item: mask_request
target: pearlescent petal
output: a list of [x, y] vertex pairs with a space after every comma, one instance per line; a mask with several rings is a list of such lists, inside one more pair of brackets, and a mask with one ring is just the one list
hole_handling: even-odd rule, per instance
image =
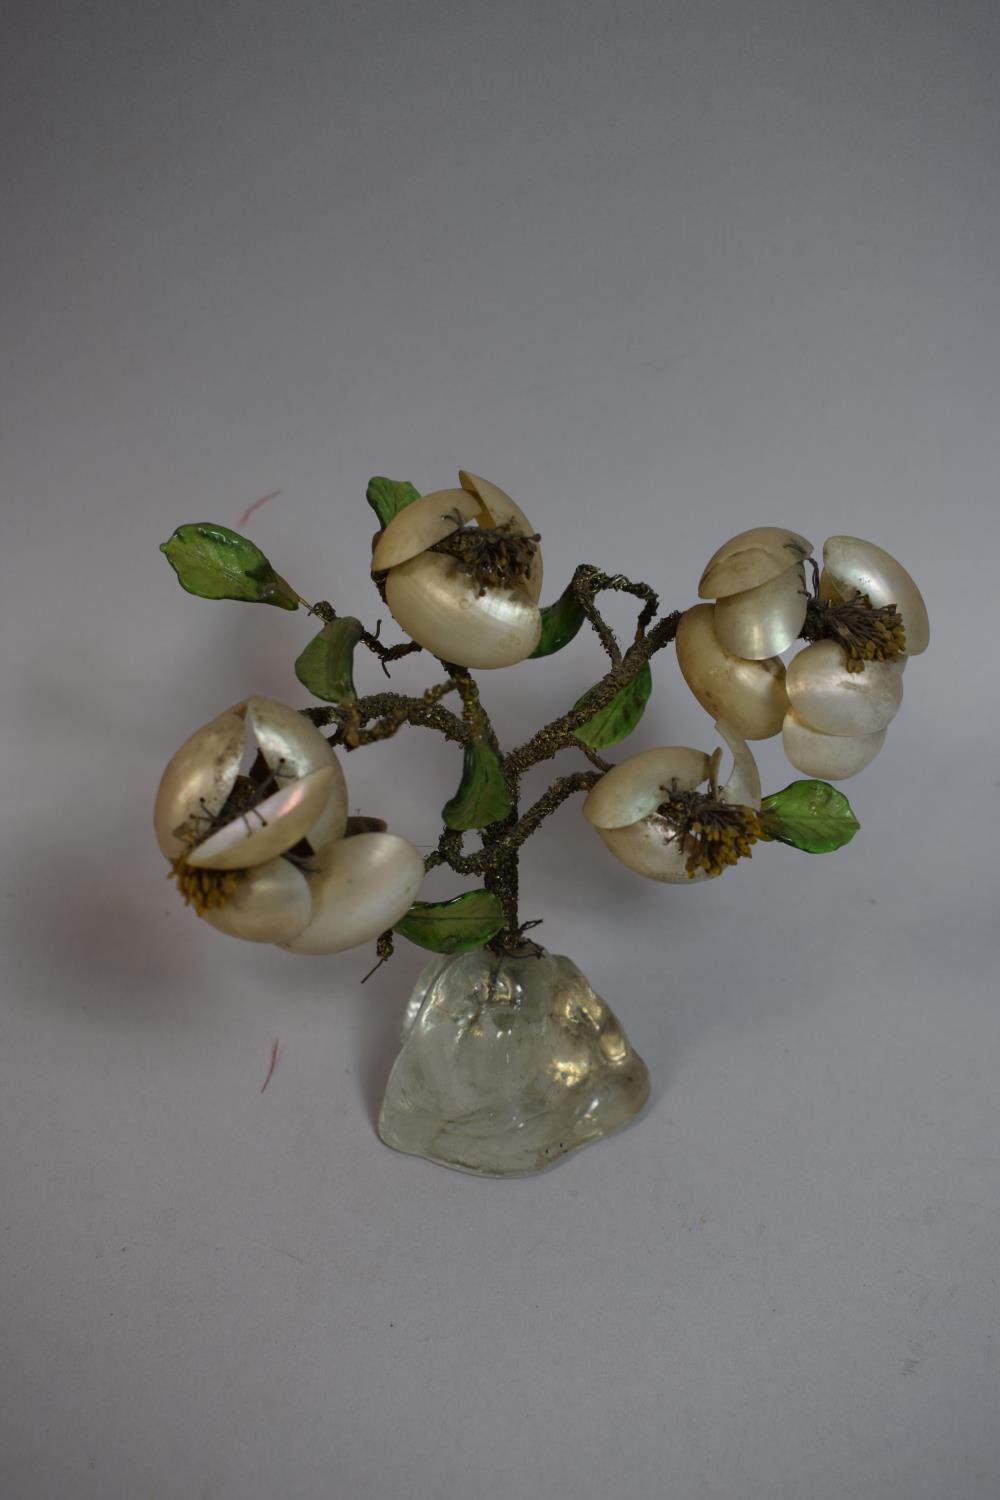
[[241, 704], [196, 731], [178, 750], [168, 763], [160, 783], [154, 807], [154, 827], [159, 847], [167, 859], [174, 859], [189, 845], [176, 835], [175, 830], [190, 822], [217, 814], [225, 803], [234, 785], [244, 753], [245, 729]]
[[843, 649], [833, 640], [822, 640], [808, 647], [797, 655], [788, 667], [786, 684], [789, 701], [799, 719], [821, 733], [836, 735], [869, 735], [887, 727], [897, 712], [903, 697], [902, 672], [896, 662], [866, 662], [862, 672], [848, 672]]
[[[492, 483], [461, 469], [458, 476], [463, 489], [479, 500], [486, 514], [480, 518], [480, 524], [486, 523], [495, 527], [511, 520], [522, 534], [530, 536], [535, 534], [535, 529], [521, 509], [511, 497]], [[527, 592], [533, 603], [537, 603], [541, 593], [543, 574], [541, 551], [537, 550], [528, 572]]]
[[789, 647], [798, 637], [806, 616], [807, 597], [803, 567], [800, 563], [754, 588], [720, 598], [716, 604], [714, 620], [717, 637], [726, 650], [744, 659], [759, 660], [778, 655]]
[[685, 843], [678, 839], [675, 830], [663, 819], [654, 814], [626, 827], [612, 829], [598, 828], [598, 833], [611, 853], [635, 873], [662, 883], [693, 884], [710, 877], [700, 867], [689, 880], [686, 869], [688, 854]]
[[907, 655], [916, 655], [926, 650], [929, 643], [929, 622], [925, 602], [911, 575], [892, 555], [870, 542], [849, 535], [828, 538], [823, 548], [824, 566], [820, 580], [820, 596], [826, 599], [848, 599], [856, 592], [867, 594], [875, 607], [895, 603], [902, 618], [907, 638]]
[[311, 896], [305, 876], [289, 860], [279, 857], [253, 868], [239, 883], [235, 892], [223, 908], [207, 910], [203, 919], [219, 931], [248, 941], [268, 943], [285, 943], [296, 937], [305, 927], [310, 919], [312, 908]]
[[583, 815], [596, 827], [603, 829], [623, 828], [647, 816], [667, 798], [672, 784], [676, 790], [691, 791], [706, 779], [709, 773], [709, 757], [704, 752], [684, 747], [662, 747], [641, 752], [612, 767], [590, 791], [582, 806]]
[[332, 767], [333, 775], [328, 800], [318, 820], [304, 835], [316, 851], [344, 834], [347, 818], [348, 792], [340, 760], [319, 729], [299, 712], [285, 704], [255, 695], [246, 700], [248, 719], [262, 754], [280, 786], [324, 767]]
[[312, 848], [317, 853], [331, 843], [343, 837], [347, 826], [347, 794], [346, 783], [335, 780], [325, 807], [318, 818], [307, 830], [304, 836]]
[[286, 852], [303, 838], [325, 809], [334, 779], [334, 767], [328, 766], [290, 783], [265, 799], [245, 815], [238, 816], [218, 830], [190, 853], [187, 863], [195, 868], [227, 870], [248, 868], [262, 863]]
[[303, 777], [312, 771], [331, 765], [338, 765], [336, 754], [319, 729], [304, 715], [288, 705], [257, 695], [253, 695], [246, 700], [247, 719], [263, 756], [279, 784]]
[[723, 719], [747, 740], [765, 739], [779, 733], [789, 705], [785, 689], [785, 666], [777, 657], [758, 662], [743, 659], [727, 651], [718, 640], [714, 627], [714, 605], [702, 604], [690, 608], [681, 619], [676, 636], [677, 660], [687, 685], [699, 702], [714, 719]]
[[719, 800], [729, 804], [737, 804], [759, 810], [761, 805], [761, 783], [755, 760], [744, 739], [725, 721], [719, 720], [714, 727], [725, 741], [733, 756], [733, 768], [727, 781], [720, 791]]
[[813, 545], [805, 538], [784, 528], [770, 527], [756, 527], [736, 535], [720, 547], [707, 564], [699, 584], [698, 595], [704, 599], [716, 599], [756, 587], [782, 573], [811, 554]]
[[541, 613], [522, 590], [489, 590], [480, 597], [475, 582], [448, 556], [427, 551], [390, 571], [386, 583], [386, 600], [394, 619], [411, 638], [441, 659], [471, 668], [490, 669], [510, 665], [529, 657], [541, 635]]
[[392, 834], [379, 832], [355, 835], [328, 846], [318, 859], [316, 872], [306, 875], [312, 896], [313, 916], [305, 930], [284, 946], [298, 953], [321, 954], [343, 951], [373, 939], [396, 923], [411, 906], [422, 884], [424, 873], [423, 855], [406, 840]]
[[425, 494], [396, 515], [376, 540], [371, 565], [371, 572], [380, 572], [397, 566], [420, 554], [476, 518], [479, 508], [478, 502], [463, 489], [447, 489]]
[[829, 781], [848, 779], [863, 770], [878, 754], [886, 738], [886, 729], [867, 735], [830, 735], [814, 730], [797, 716], [794, 710], [790, 710], [783, 727], [783, 743], [785, 754], [791, 765], [807, 776]]

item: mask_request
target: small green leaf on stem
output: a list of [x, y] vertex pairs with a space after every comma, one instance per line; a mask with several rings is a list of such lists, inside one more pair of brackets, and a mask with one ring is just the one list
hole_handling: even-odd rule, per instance
[[[651, 666], [646, 662], [635, 675], [623, 686], [609, 703], [575, 731], [576, 737], [592, 748], [599, 749], [615, 744], [632, 732], [640, 720], [652, 689]], [[587, 697], [585, 693], [573, 707], [580, 707]]]
[[504, 928], [505, 920], [503, 909], [497, 896], [481, 887], [447, 901], [435, 903], [417, 901], [395, 926], [394, 930], [419, 946], [438, 953], [450, 954], [468, 951], [483, 945]]
[[861, 827], [845, 795], [830, 784], [819, 780], [798, 780], [777, 793], [763, 799], [760, 820], [766, 837], [805, 851], [815, 853], [831, 852], [847, 844]]
[[443, 820], [448, 829], [464, 831], [483, 828], [508, 816], [512, 806], [509, 794], [497, 755], [486, 740], [476, 739], [466, 745], [461, 782], [456, 793], [445, 805], [442, 811]]
[[369, 481], [366, 492], [366, 499], [378, 517], [383, 530], [396, 515], [420, 497], [420, 493], [412, 484], [392, 480], [382, 476], [375, 476]]
[[364, 633], [361, 621], [349, 616], [329, 621], [295, 661], [295, 672], [301, 683], [316, 697], [328, 702], [339, 703], [356, 699], [356, 692], [353, 677], [353, 659], [355, 647]]
[[561, 650], [578, 634], [586, 616], [570, 586], [554, 603], [540, 609], [542, 628], [539, 643], [531, 655], [531, 659], [543, 657]]
[[277, 574], [266, 557], [255, 544], [226, 527], [209, 523], [192, 523], [178, 527], [168, 541], [160, 546], [184, 590], [207, 599], [229, 599], [270, 604], [288, 610], [297, 610], [300, 598], [286, 581]]

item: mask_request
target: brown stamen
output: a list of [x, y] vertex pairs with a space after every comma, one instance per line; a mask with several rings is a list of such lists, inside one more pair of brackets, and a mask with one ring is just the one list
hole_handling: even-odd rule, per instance
[[462, 527], [434, 546], [432, 550], [457, 558], [464, 571], [477, 583], [480, 598], [490, 589], [526, 587], [540, 537], [537, 533], [530, 536], [518, 532], [512, 519], [494, 528]]
[[849, 672], [862, 672], [867, 661], [893, 661], [906, 653], [905, 628], [894, 603], [879, 607], [873, 606], [868, 595], [857, 592], [852, 599], [845, 601], [832, 601], [810, 598], [805, 623], [801, 633], [804, 639], [814, 642], [823, 639], [834, 639], [844, 650], [846, 667]]

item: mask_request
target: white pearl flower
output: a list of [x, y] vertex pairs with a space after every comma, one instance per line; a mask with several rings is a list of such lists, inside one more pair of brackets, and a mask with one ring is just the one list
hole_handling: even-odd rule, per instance
[[[688, 883], [713, 877], [739, 853], [747, 853], [746, 840], [755, 836], [755, 814], [761, 807], [760, 780], [754, 760], [743, 738], [721, 720], [714, 725], [733, 753], [733, 769], [725, 785], [715, 791], [715, 777], [722, 750], [711, 755], [686, 747], [662, 747], [642, 752], [615, 766], [593, 787], [583, 805], [583, 812], [614, 856], [636, 873], [661, 882]], [[713, 858], [713, 848], [689, 825], [699, 822], [698, 808], [719, 810], [720, 803], [734, 810], [731, 820], [720, 814], [721, 841], [732, 848], [734, 857]], [[696, 788], [709, 781], [711, 793], [699, 796]]]
[[[394, 924], [408, 910], [423, 878], [423, 859], [413, 845], [388, 833], [367, 833], [347, 838], [347, 788], [338, 759], [318, 728], [291, 707], [254, 695], [197, 730], [174, 755], [164, 773], [156, 799], [153, 821], [160, 849], [171, 862], [181, 890], [205, 920], [222, 932], [252, 941], [275, 943], [308, 952], [333, 952], [362, 943]], [[241, 774], [249, 731], [252, 764]]]
[[473, 523], [499, 540], [533, 537], [530, 523], [512, 498], [489, 482], [460, 471], [461, 488], [428, 493], [399, 512], [376, 539], [371, 566], [373, 573], [385, 573], [386, 602], [394, 618], [412, 639], [443, 660], [472, 668], [491, 669], [513, 664], [529, 657], [541, 635], [541, 614], [537, 603], [542, 587], [542, 557], [534, 543], [525, 549], [525, 566], [519, 578], [509, 586], [482, 583], [458, 556], [430, 550]]

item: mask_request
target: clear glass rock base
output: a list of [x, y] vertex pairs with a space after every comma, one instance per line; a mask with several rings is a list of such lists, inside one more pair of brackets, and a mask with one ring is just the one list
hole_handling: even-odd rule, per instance
[[649, 1095], [649, 1076], [644, 1062], [632, 1049], [616, 1017], [570, 959], [529, 946], [503, 957], [485, 949], [435, 960], [420, 977], [403, 1017], [402, 1048], [390, 1074], [377, 1126], [386, 1145], [465, 1172], [491, 1176], [527, 1175], [543, 1170], [565, 1154], [622, 1128], [640, 1112]]

